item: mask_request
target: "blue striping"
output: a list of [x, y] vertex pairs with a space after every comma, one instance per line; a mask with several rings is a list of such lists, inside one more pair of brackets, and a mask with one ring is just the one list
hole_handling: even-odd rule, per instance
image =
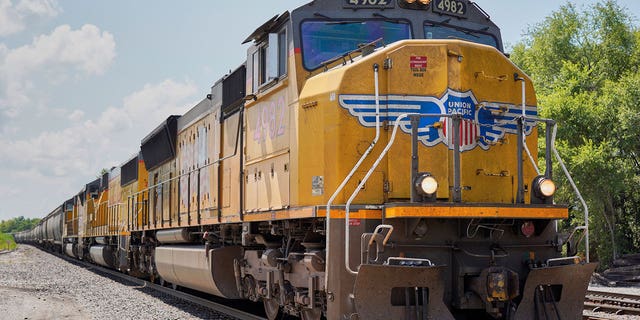
[[[460, 92], [450, 89], [441, 97], [423, 96], [404, 96], [396, 95], [380, 96], [379, 101], [380, 121], [396, 122], [398, 116], [405, 113], [434, 114], [460, 114], [466, 122], [464, 134], [466, 134], [465, 145], [461, 146], [464, 151], [472, 150], [477, 146], [487, 151], [498, 139], [503, 138], [505, 134], [517, 134], [517, 118], [522, 115], [522, 110], [520, 105], [489, 102], [478, 103], [472, 91]], [[340, 105], [356, 118], [360, 124], [366, 127], [375, 127], [376, 119], [375, 97], [371, 95], [340, 95], [339, 101]], [[420, 119], [419, 139], [425, 146], [433, 146], [442, 143], [453, 149], [451, 141], [447, 138], [443, 129], [438, 129], [433, 126], [437, 122], [446, 123], [446, 118], [425, 117]], [[400, 121], [400, 129], [410, 135], [411, 129], [409, 117]], [[531, 134], [537, 123], [529, 120], [525, 122], [525, 131], [527, 135]], [[525, 115], [530, 116], [537, 116], [537, 108], [533, 106], [526, 106]], [[502, 110], [503, 112], [493, 116], [492, 111]], [[480, 136], [474, 140], [469, 138]]]

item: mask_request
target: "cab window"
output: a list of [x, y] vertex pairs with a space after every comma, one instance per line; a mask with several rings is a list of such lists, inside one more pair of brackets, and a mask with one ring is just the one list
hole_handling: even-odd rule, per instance
[[[395, 22], [376, 20], [364, 20], [360, 21], [348, 20], [341, 21], [337, 20], [323, 21], [304, 21], [301, 25], [302, 49], [303, 62], [304, 66], [307, 70], [313, 70], [321, 66], [323, 62], [340, 56], [355, 49], [360, 45], [372, 42], [378, 39], [382, 39], [384, 44], [388, 44], [400, 40], [411, 38], [411, 27], [409, 23], [401, 21]], [[383, 43], [378, 43], [379, 47]]]
[[287, 52], [288, 46], [286, 34], [286, 28], [276, 33], [271, 33], [265, 36], [264, 40], [257, 45], [254, 51], [250, 54], [250, 58], [252, 70], [252, 92], [257, 92], [261, 86], [283, 77], [287, 72]]
[[495, 38], [491, 35], [469, 30], [463, 29], [457, 29], [446, 26], [437, 25], [429, 23], [425, 23], [424, 27], [425, 39], [460, 39], [487, 45], [492, 46], [497, 48], [497, 42]]

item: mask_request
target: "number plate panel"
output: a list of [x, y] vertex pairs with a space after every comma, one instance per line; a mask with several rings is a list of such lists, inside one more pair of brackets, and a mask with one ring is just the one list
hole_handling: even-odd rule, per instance
[[344, 8], [350, 8], [354, 9], [361, 8], [395, 8], [394, 0], [344, 0]]
[[467, 1], [463, 0], [436, 0], [433, 3], [433, 11], [437, 13], [465, 17], [467, 16]]

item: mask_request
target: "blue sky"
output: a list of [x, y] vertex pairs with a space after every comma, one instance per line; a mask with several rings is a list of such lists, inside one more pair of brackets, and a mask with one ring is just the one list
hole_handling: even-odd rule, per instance
[[[308, 0], [272, 0], [217, 1], [205, 0], [176, 1], [162, 0], [110, 1], [62, 0], [0, 0], [0, 178], [0, 220], [16, 216], [41, 217], [80, 190], [81, 186], [95, 178], [100, 169], [120, 164], [136, 151], [142, 138], [169, 114], [182, 114], [206, 95], [211, 85], [224, 74], [240, 65], [245, 58], [247, 46], [239, 44], [255, 29], [272, 16], [305, 4]], [[497, 0], [476, 0], [502, 30], [506, 45], [517, 43], [529, 26], [539, 22], [565, 2], [548, 0], [532, 1]], [[640, 0], [619, 0], [619, 4], [628, 8], [630, 13], [640, 12]], [[591, 0], [575, 0], [578, 7], [596, 2]]]

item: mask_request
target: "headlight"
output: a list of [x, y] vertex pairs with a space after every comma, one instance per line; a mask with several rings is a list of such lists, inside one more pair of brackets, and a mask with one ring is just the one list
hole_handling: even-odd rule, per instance
[[532, 183], [531, 202], [533, 204], [553, 204], [553, 196], [556, 192], [557, 188], [555, 184], [552, 180], [542, 175], [539, 176], [535, 177]]
[[425, 195], [429, 196], [433, 196], [436, 192], [438, 188], [438, 184], [436, 179], [434, 177], [427, 173], [426, 173], [419, 176], [416, 182], [416, 187], [419, 191]]
[[554, 195], [556, 190], [556, 188], [555, 184], [552, 180], [548, 179], [544, 179], [540, 184], [540, 190], [543, 195], [549, 197]]
[[537, 187], [538, 191], [542, 196], [546, 197], [550, 197], [554, 195], [556, 191], [556, 187], [555, 183], [551, 180], [543, 177], [538, 178], [538, 183]]
[[[427, 10], [430, 8], [431, 0], [400, 0], [396, 3], [402, 8], [414, 10]], [[371, 2], [373, 1], [369, 1], [367, 2]]]

